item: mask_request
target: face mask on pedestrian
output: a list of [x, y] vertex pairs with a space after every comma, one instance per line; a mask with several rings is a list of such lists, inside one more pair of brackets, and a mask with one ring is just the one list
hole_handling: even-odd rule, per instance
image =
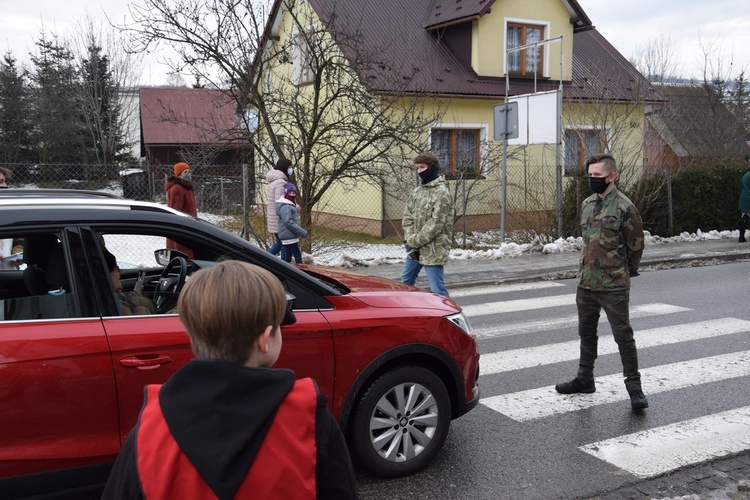
[[190, 182], [192, 177], [190, 172], [188, 171], [186, 171], [180, 176], [182, 180], [187, 181], [185, 182]]
[[290, 167], [289, 169], [288, 167], [287, 173], [290, 178], [292, 176], [294, 172], [294, 168]]
[[601, 194], [605, 192], [609, 184], [606, 179], [609, 175], [605, 177], [589, 177], [589, 184], [592, 191], [597, 194]]
[[438, 170], [436, 166], [432, 166], [421, 172], [417, 172], [421, 180], [421, 185], [425, 185], [432, 181], [436, 179], [438, 175]]

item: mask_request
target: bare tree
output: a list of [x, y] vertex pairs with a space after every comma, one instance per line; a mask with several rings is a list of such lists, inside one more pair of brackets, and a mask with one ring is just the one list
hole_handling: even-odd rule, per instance
[[635, 67], [650, 81], [656, 83], [666, 83], [675, 80], [679, 74], [678, 53], [673, 42], [669, 36], [662, 35], [661, 38], [649, 40], [645, 46], [637, 45], [632, 62]]
[[[258, 161], [270, 166], [278, 156], [290, 157], [296, 164], [295, 177], [302, 203], [301, 222], [309, 228], [316, 211], [333, 185], [344, 182], [365, 182], [380, 186], [388, 172], [402, 172], [405, 159], [424, 146], [424, 132], [440, 112], [429, 111], [425, 104], [428, 93], [406, 92], [415, 70], [411, 68], [382, 68], [381, 54], [397, 47], [385, 46], [367, 50], [362, 48], [356, 23], [345, 22], [336, 16], [335, 2], [331, 2], [325, 21], [321, 21], [297, 1], [285, 0], [280, 4], [291, 20], [291, 27], [269, 37], [263, 38], [269, 5], [249, 0], [230, 2], [215, 0], [146, 0], [143, 6], [129, 6], [135, 23], [125, 27], [132, 37], [135, 50], [149, 49], [167, 43], [179, 53], [180, 61], [173, 61], [173, 69], [198, 75], [209, 84], [225, 90], [236, 101], [238, 113], [246, 122], [248, 132], [258, 131], [252, 141]], [[364, 84], [375, 69], [391, 80], [393, 90], [386, 95], [371, 93]]]
[[123, 47], [123, 41], [117, 32], [107, 29], [108, 25], [87, 15], [75, 24], [69, 35], [70, 43], [81, 82], [76, 88], [76, 101], [80, 103], [82, 117], [84, 122], [90, 159], [98, 165], [109, 165], [121, 160], [135, 160], [130, 153], [133, 144], [128, 143], [128, 138], [136, 137], [132, 130], [138, 122], [137, 118], [138, 108], [134, 99], [127, 99], [127, 92], [135, 88], [140, 74], [138, 57], [125, 51]]
[[699, 42], [701, 53], [703, 78], [701, 84], [706, 104], [706, 110], [701, 117], [696, 117], [702, 124], [703, 133], [699, 138], [706, 156], [719, 160], [730, 160], [734, 157], [738, 161], [747, 154], [747, 132], [744, 128], [744, 121], [741, 113], [736, 113], [738, 108], [732, 105], [743, 101], [745, 68], [736, 68], [732, 51], [725, 50], [721, 43], [715, 40], [701, 40]]

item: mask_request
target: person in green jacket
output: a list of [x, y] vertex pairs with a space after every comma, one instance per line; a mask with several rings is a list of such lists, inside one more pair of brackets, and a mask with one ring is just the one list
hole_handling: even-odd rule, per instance
[[630, 199], [618, 190], [614, 182], [617, 177], [616, 163], [612, 155], [593, 155], [586, 164], [590, 187], [594, 194], [583, 201], [580, 219], [583, 242], [577, 280], [578, 285], [576, 299], [578, 314], [578, 329], [580, 340], [580, 357], [577, 375], [572, 381], [556, 384], [556, 391], [563, 394], [586, 393], [595, 393], [594, 364], [597, 357], [598, 336], [597, 332], [600, 314], [604, 310], [611, 327], [614, 339], [618, 346], [626, 389], [630, 397], [632, 410], [640, 411], [648, 407], [648, 402], [642, 390], [634, 332], [629, 320], [629, 295], [632, 276], [637, 276], [644, 247], [644, 237], [642, 220], [637, 209]]
[[738, 205], [738, 209], [740, 213], [739, 234], [739, 242], [746, 242], [745, 232], [750, 221], [750, 170], [744, 174], [742, 180], [742, 188], [739, 199]]
[[401, 281], [413, 286], [420, 271], [424, 267], [431, 292], [449, 297], [449, 294], [444, 285], [444, 266], [448, 261], [451, 245], [455, 208], [445, 177], [439, 174], [439, 162], [437, 156], [431, 152], [423, 152], [414, 158], [413, 163], [421, 182], [413, 191], [405, 207], [402, 222], [404, 233], [404, 240], [407, 256]]

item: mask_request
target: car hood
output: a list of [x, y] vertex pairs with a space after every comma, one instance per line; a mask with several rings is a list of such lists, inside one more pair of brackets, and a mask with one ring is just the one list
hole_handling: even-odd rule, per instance
[[347, 287], [356, 299], [371, 307], [386, 308], [440, 309], [447, 315], [462, 310], [452, 299], [435, 294], [422, 292], [416, 287], [404, 284], [390, 279], [367, 275], [339, 268], [311, 265], [298, 265], [300, 269], [314, 277], [329, 283], [334, 282]]
[[343, 285], [352, 292], [375, 291], [417, 291], [418, 288], [389, 279], [365, 274], [334, 267], [304, 264], [300, 264], [296, 267], [314, 277], [323, 281], [334, 285], [339, 284]]

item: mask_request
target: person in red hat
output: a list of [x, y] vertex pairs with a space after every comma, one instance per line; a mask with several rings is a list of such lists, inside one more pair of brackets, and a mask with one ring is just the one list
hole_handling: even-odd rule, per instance
[[[180, 162], [174, 165], [174, 176], [169, 177], [166, 184], [167, 201], [167, 205], [172, 208], [195, 217], [197, 216], [196, 200], [191, 179], [191, 170], [189, 164]], [[167, 248], [179, 250], [184, 253], [190, 258], [194, 257], [192, 250], [172, 240], [167, 240]]]

